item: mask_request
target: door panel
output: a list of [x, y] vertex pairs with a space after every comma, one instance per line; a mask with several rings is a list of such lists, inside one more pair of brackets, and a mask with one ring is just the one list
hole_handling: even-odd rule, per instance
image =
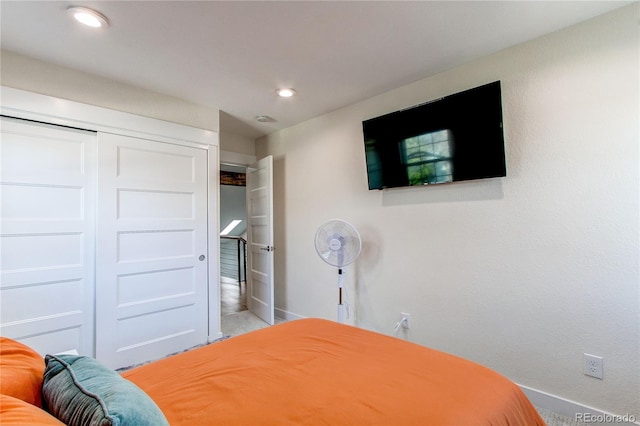
[[94, 355], [94, 247], [95, 153], [96, 133], [3, 117], [0, 147], [0, 178], [1, 188], [0, 211], [0, 334], [24, 342], [43, 354], [74, 350], [86, 355]]
[[273, 178], [273, 156], [269, 156], [248, 167], [247, 173], [247, 200], [249, 225], [248, 230], [248, 267], [249, 271], [248, 278], [248, 309], [269, 324], [274, 324], [274, 315], [273, 238], [273, 190], [272, 186]]
[[99, 244], [97, 250], [97, 295], [100, 302], [97, 308], [98, 341], [97, 356], [108, 365], [114, 368], [131, 365], [163, 356], [205, 342], [208, 334], [207, 221], [207, 150], [100, 133], [99, 138]]

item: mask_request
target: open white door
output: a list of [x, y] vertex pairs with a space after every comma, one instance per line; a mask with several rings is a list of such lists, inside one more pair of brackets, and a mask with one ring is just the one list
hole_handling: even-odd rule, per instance
[[268, 156], [247, 167], [247, 176], [248, 246], [248, 258], [247, 303], [250, 311], [269, 324], [274, 325], [274, 285], [273, 266], [274, 262], [273, 231], [273, 156]]

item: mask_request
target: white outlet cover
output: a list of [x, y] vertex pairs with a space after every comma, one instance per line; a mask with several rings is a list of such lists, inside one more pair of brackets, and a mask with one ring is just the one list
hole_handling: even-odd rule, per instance
[[594, 377], [602, 380], [604, 375], [603, 372], [603, 358], [599, 356], [584, 353], [583, 362], [583, 373], [588, 376]]

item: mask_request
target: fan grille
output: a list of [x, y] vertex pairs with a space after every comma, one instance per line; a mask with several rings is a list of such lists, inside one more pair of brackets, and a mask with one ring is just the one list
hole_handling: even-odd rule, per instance
[[349, 223], [342, 220], [335, 219], [324, 223], [318, 228], [315, 238], [315, 247], [318, 254], [325, 262], [335, 267], [341, 268], [353, 262], [359, 256], [361, 249], [361, 240], [358, 231]]

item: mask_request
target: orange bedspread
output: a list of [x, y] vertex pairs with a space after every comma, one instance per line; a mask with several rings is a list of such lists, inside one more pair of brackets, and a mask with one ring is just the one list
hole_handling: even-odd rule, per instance
[[441, 425], [544, 425], [543, 421], [517, 385], [495, 372], [472, 362], [401, 340], [361, 329], [320, 319], [305, 319], [285, 323], [236, 337], [164, 359], [124, 372], [123, 376], [137, 384], [155, 400], [173, 426], [187, 425]]

